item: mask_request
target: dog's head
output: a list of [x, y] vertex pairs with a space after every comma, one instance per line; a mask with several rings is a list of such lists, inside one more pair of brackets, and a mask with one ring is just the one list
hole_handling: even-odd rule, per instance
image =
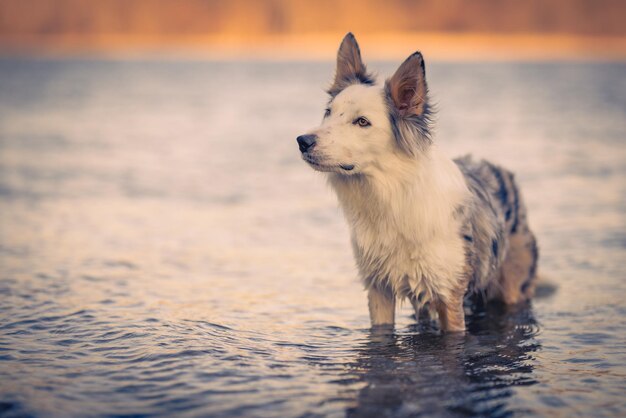
[[330, 98], [320, 126], [297, 138], [302, 158], [316, 170], [337, 173], [342, 175], [369, 174], [385, 169], [385, 164], [392, 164], [399, 159], [415, 158], [430, 145], [431, 109], [429, 105], [424, 63], [422, 55], [417, 51], [402, 63], [393, 76], [382, 85], [377, 83], [362, 61], [358, 44], [352, 34], [348, 33], [343, 40], [338, 52], [335, 79], [328, 91]]

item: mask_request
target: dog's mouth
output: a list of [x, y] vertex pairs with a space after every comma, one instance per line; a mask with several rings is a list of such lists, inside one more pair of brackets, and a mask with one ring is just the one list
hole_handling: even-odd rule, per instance
[[326, 172], [349, 172], [355, 169], [355, 165], [351, 164], [327, 165], [321, 163], [314, 158], [307, 154], [303, 153], [302, 156], [303, 159], [316, 170]]

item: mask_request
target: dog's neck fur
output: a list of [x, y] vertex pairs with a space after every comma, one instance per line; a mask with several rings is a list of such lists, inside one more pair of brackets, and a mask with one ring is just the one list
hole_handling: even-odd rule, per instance
[[[448, 295], [453, 284], [457, 283], [463, 267], [463, 243], [460, 234], [460, 221], [454, 217], [456, 210], [468, 200], [470, 195], [462, 174], [454, 162], [441, 153], [434, 145], [417, 157], [403, 157], [395, 159], [387, 166], [377, 167], [372, 173], [349, 176], [331, 173], [328, 180], [337, 193], [340, 204], [351, 228], [353, 246], [359, 269], [365, 286], [390, 287], [396, 295], [425, 295], [426, 301], [436, 294]], [[437, 278], [433, 277], [433, 272], [437, 272]]]
[[[409, 234], [414, 238], [425, 239], [444, 231], [449, 227], [456, 210], [468, 196], [468, 190], [461, 173], [456, 164], [440, 152], [436, 146], [430, 146], [428, 150], [417, 157], [399, 156], [386, 166], [375, 167], [372, 174], [361, 174], [349, 176], [332, 173], [329, 177], [329, 182], [336, 191], [340, 203], [352, 226], [364, 223], [395, 229], [395, 233], [402, 235]], [[415, 216], [405, 216], [410, 212]]]

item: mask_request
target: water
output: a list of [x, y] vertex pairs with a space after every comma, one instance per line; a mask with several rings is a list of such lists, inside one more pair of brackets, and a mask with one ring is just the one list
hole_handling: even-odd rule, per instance
[[[332, 63], [309, 63], [2, 59], [0, 67], [0, 416], [213, 416], [217, 417], [626, 416], [626, 314], [625, 293], [626, 219], [626, 63], [435, 63], [428, 66], [431, 90], [439, 106], [437, 141], [451, 156], [469, 152], [500, 162], [518, 173], [541, 249], [541, 295], [530, 307], [514, 312], [480, 312], [470, 317], [467, 335], [442, 336], [433, 330], [413, 325], [410, 309], [404, 305], [393, 333], [370, 333], [365, 295], [357, 280], [346, 228], [333, 195], [319, 175], [300, 161], [294, 137], [321, 120]], [[394, 65], [383, 62], [374, 66], [389, 75]]]

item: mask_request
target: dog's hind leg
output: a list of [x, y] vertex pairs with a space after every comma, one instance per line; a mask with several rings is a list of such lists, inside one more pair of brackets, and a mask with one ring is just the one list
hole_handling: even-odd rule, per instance
[[538, 256], [537, 244], [534, 235], [527, 229], [511, 235], [509, 238], [509, 248], [501, 270], [500, 285], [501, 299], [507, 304], [514, 304], [528, 300], [533, 296], [534, 292], [536, 272], [536, 267]]
[[[497, 191], [494, 195], [498, 200], [505, 218], [505, 225], [507, 242], [506, 249], [499, 272], [499, 277], [487, 292], [489, 299], [497, 299], [509, 305], [516, 304], [528, 300], [533, 295], [534, 290], [538, 252], [535, 238], [529, 227], [526, 208], [518, 185], [512, 173], [500, 167], [485, 163], [493, 177], [498, 185]], [[498, 246], [496, 244], [493, 248], [497, 250]]]
[[385, 288], [381, 289], [374, 286], [369, 288], [368, 300], [371, 323], [372, 326], [393, 325], [395, 318], [395, 305], [396, 297], [390, 289]]
[[514, 304], [528, 300], [533, 296], [534, 292], [538, 254], [536, 239], [529, 227], [525, 206], [516, 184], [510, 175], [513, 188], [515, 200], [511, 208], [514, 215], [510, 219], [507, 224], [510, 228], [510, 234], [508, 238], [508, 249], [502, 265], [499, 286], [502, 300], [508, 304]]

